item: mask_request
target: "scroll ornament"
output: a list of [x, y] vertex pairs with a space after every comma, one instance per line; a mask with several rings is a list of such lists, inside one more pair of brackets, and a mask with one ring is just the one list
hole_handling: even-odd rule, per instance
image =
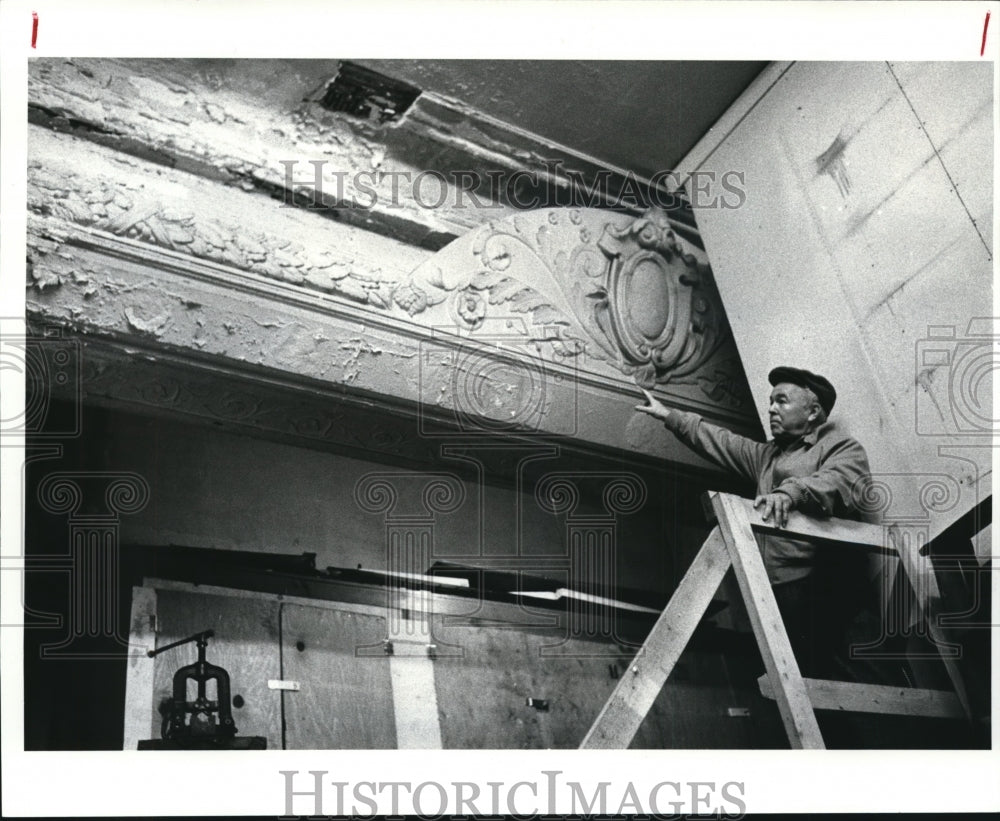
[[[407, 305], [436, 306], [448, 300], [455, 329], [474, 335], [489, 316], [526, 315], [527, 332], [537, 346], [549, 346], [557, 357], [577, 357], [577, 366], [587, 370], [586, 359], [605, 361], [646, 388], [673, 382], [698, 383], [704, 392], [721, 394], [719, 384], [729, 379], [716, 362], [714, 377], [698, 372], [731, 336], [708, 266], [684, 250], [661, 211], [652, 210], [638, 219], [591, 208], [528, 213], [485, 226], [452, 243], [414, 271], [402, 289]], [[727, 404], [742, 403], [724, 390]]]

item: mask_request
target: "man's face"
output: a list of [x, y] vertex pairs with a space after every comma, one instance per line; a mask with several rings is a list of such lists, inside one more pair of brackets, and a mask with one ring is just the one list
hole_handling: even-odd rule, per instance
[[780, 441], [792, 440], [808, 432], [817, 415], [814, 406], [814, 399], [810, 391], [792, 383], [778, 383], [771, 392], [769, 409], [770, 429], [773, 437]]

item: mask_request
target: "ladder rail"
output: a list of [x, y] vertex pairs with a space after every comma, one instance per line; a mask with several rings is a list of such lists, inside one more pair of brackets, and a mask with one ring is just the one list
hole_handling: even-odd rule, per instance
[[[879, 552], [899, 557], [907, 579], [916, 594], [922, 614], [931, 627], [931, 609], [937, 590], [929, 560], [890, 527], [833, 518], [818, 520], [793, 510], [784, 528], [763, 519], [750, 500], [731, 494], [708, 491], [706, 510], [716, 524], [638, 653], [631, 672], [620, 681], [582, 741], [580, 748], [624, 748], [628, 747], [707, 608], [727, 569], [733, 567], [767, 671], [768, 693], [776, 699], [790, 743], [795, 748], [824, 748], [810, 693], [821, 692], [827, 683], [802, 678], [753, 533], [777, 533], [818, 543]], [[971, 721], [972, 713], [962, 677], [954, 660], [943, 659], [962, 712]], [[848, 691], [858, 704], [857, 693], [864, 695], [866, 685], [856, 685]]]
[[798, 538], [819, 544], [836, 544], [840, 546], [897, 555], [896, 543], [891, 540], [887, 527], [864, 522], [834, 518], [817, 519], [795, 510], [789, 512], [787, 526], [779, 527], [772, 521], [763, 519], [760, 511], [755, 508], [751, 500], [731, 494], [708, 491], [705, 495], [711, 504], [705, 509], [714, 523], [717, 519], [716, 499], [725, 498], [731, 501], [733, 511], [742, 511], [754, 532]]
[[735, 573], [768, 676], [773, 683], [780, 714], [792, 748], [821, 749], [825, 747], [803, 678], [794, 655], [753, 531], [745, 500], [728, 494], [712, 493], [710, 497], [722, 533], [729, 550]]
[[605, 704], [580, 746], [591, 749], [622, 749], [628, 747], [691, 637], [730, 565], [728, 551], [717, 526], [708, 537], [645, 641]]

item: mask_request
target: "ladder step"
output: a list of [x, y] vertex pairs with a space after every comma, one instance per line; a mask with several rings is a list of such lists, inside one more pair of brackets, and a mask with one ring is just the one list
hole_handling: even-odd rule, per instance
[[[805, 682], [808, 695], [814, 708], [818, 709], [944, 718], [965, 718], [965, 713], [959, 700], [953, 692], [806, 678]], [[767, 674], [758, 677], [758, 683], [762, 696], [771, 699], [776, 698]]]

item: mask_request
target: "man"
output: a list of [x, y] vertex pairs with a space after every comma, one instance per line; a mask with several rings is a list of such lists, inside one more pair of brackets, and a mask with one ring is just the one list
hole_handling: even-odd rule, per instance
[[[668, 408], [645, 390], [647, 403], [635, 409], [661, 420], [681, 441], [705, 457], [755, 484], [754, 508], [761, 509], [761, 516], [783, 528], [792, 509], [817, 517], [857, 518], [855, 502], [870, 474], [866, 450], [855, 440], [839, 433], [826, 421], [836, 401], [836, 390], [826, 378], [805, 370], [783, 366], [769, 372], [771, 391], [769, 409], [771, 440], [763, 444], [702, 421], [699, 415]], [[804, 541], [772, 535], [757, 536], [766, 568], [794, 653], [805, 676], [843, 678], [847, 624], [858, 603], [864, 573], [860, 550], [821, 548]]]

